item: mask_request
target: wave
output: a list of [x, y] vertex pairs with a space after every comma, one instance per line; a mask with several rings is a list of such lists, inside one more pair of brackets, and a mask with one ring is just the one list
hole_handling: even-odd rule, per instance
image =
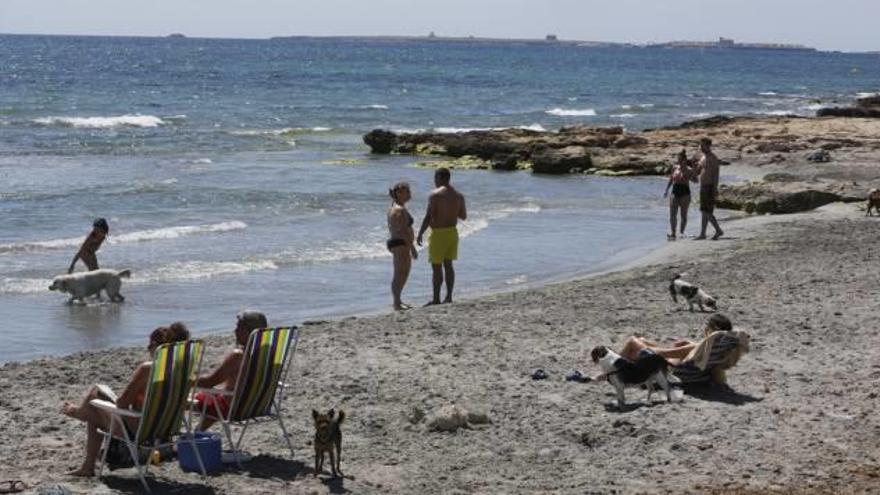
[[34, 293], [49, 292], [48, 288], [51, 282], [50, 279], [16, 278], [0, 278], [0, 293], [32, 294]]
[[238, 261], [237, 262], [225, 261], [216, 262], [200, 261], [175, 262], [152, 269], [148, 269], [140, 273], [133, 273], [131, 282], [137, 284], [164, 282], [182, 282], [221, 276], [238, 275], [250, 272], [275, 270], [279, 267], [271, 260]]
[[859, 92], [857, 93], [856, 94], [856, 98], [865, 98], [872, 97], [880, 95], [880, 92]]
[[[224, 276], [239, 275], [250, 272], [275, 270], [279, 267], [271, 260], [257, 260], [253, 261], [231, 262], [228, 261], [214, 262], [201, 261], [177, 262], [142, 271], [134, 271], [130, 279], [124, 282], [125, 284], [140, 285], [155, 283], [182, 282]], [[0, 278], [0, 293], [30, 294], [39, 293], [49, 293], [48, 289], [51, 279], [29, 278]]]
[[388, 110], [390, 106], [379, 104], [372, 104], [368, 105], [365, 105], [361, 107], [362, 109], [373, 110]]
[[204, 165], [211, 164], [214, 162], [209, 158], [194, 158], [190, 159], [185, 159], [181, 160], [181, 163], [187, 164], [200, 165]]
[[792, 110], [775, 110], [771, 111], [756, 111], [751, 113], [759, 115], [776, 116], [783, 116], [794, 115], [797, 113]]
[[778, 95], [778, 93], [771, 91], [768, 91], [764, 92], [759, 92], [758, 94], [761, 96], [774, 96]]
[[154, 128], [166, 124], [165, 121], [158, 117], [150, 115], [145, 115], [125, 114], [127, 115], [105, 117], [101, 116], [93, 117], [77, 117], [51, 116], [34, 119], [32, 122], [42, 125], [53, 126], [60, 126], [78, 128], [82, 128], [105, 129], [117, 127], [127, 127]]
[[[243, 229], [247, 228], [247, 224], [240, 221], [229, 221], [214, 224], [179, 226], [138, 231], [112, 236], [107, 240], [108, 244], [132, 243], [159, 240], [175, 239], [184, 236], [208, 233], [217, 233]], [[0, 244], [0, 254], [44, 250], [48, 250], [79, 247], [84, 237], [71, 238], [4, 244]]]
[[623, 113], [619, 114], [613, 114], [609, 115], [609, 117], [623, 119], [633, 118], [637, 115], [630, 113]]
[[562, 116], [566, 117], [573, 116], [597, 116], [596, 110], [591, 108], [583, 109], [572, 109], [554, 108], [549, 110], [545, 111], [546, 114], [557, 116]]
[[229, 135], [248, 137], [287, 137], [311, 133], [328, 132], [333, 129], [329, 127], [313, 127], [309, 128], [297, 127], [287, 127], [279, 129], [251, 129], [227, 131]]

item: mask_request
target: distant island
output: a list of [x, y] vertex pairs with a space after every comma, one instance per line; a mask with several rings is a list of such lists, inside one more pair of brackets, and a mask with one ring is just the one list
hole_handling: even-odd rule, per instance
[[168, 35], [167, 34], [167, 38], [186, 38], [186, 36], [184, 34], [180, 33], [172, 33]]
[[649, 44], [645, 47], [652, 48], [688, 48], [711, 49], [727, 49], [750, 50], [777, 50], [800, 51], [809, 51], [813, 52], [818, 51], [814, 48], [798, 44], [762, 43], [740, 43], [728, 38], [720, 37], [718, 41], [711, 42], [691, 41], [678, 41]]
[[675, 49], [707, 49], [730, 50], [771, 50], [816, 52], [818, 49], [799, 44], [771, 43], [745, 43], [737, 42], [732, 39], [721, 37], [716, 41], [676, 41], [642, 44], [638, 43], [574, 40], [559, 39], [556, 34], [548, 34], [543, 38], [496, 38], [469, 36], [442, 36], [432, 32], [425, 36], [282, 36], [270, 38], [274, 40], [317, 39], [340, 39], [374, 41], [401, 41], [408, 42], [415, 41], [477, 43], [555, 44], [589, 47], [622, 48]]

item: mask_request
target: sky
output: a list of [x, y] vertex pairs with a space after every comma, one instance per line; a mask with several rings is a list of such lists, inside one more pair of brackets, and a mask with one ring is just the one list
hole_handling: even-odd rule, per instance
[[177, 31], [191, 37], [260, 38], [293, 35], [327, 36], [334, 35], [390, 35], [421, 36], [433, 31], [439, 36], [464, 36], [518, 38], [540, 38], [553, 33], [561, 39], [644, 43], [677, 40], [713, 40], [721, 36], [752, 42], [799, 43], [825, 50], [860, 51], [880, 51], [880, 30], [875, 26], [880, 16], [880, 0], [150, 0], [0, 0], [0, 33], [163, 36]]

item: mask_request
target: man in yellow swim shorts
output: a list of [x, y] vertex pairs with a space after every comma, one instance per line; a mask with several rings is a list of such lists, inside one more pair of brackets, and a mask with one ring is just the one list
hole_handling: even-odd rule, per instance
[[424, 232], [430, 227], [431, 231], [429, 238], [428, 259], [432, 266], [433, 298], [427, 305], [441, 304], [440, 293], [445, 277], [446, 287], [446, 296], [442, 303], [451, 303], [455, 277], [453, 261], [457, 259], [459, 238], [457, 228], [457, 220], [466, 220], [467, 214], [464, 196], [455, 189], [450, 183], [451, 175], [449, 170], [445, 168], [440, 168], [435, 173], [434, 179], [436, 188], [430, 193], [427, 210], [419, 231], [417, 239], [418, 245], [422, 245]]

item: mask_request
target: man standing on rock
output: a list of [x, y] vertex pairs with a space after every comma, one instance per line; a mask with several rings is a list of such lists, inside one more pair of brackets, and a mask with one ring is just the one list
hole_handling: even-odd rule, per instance
[[711, 223], [715, 231], [712, 239], [716, 240], [722, 236], [723, 232], [719, 226], [714, 214], [715, 205], [718, 192], [719, 179], [720, 173], [720, 159], [711, 151], [712, 141], [707, 137], [700, 139], [700, 148], [702, 153], [702, 157], [697, 167], [697, 173], [699, 174], [700, 188], [700, 208], [702, 216], [701, 233], [696, 239], [701, 240], [706, 239], [706, 232], [708, 224]]
[[423, 236], [428, 227], [432, 229], [429, 237], [428, 260], [432, 266], [433, 298], [427, 305], [440, 304], [440, 293], [445, 273], [446, 289], [446, 296], [442, 303], [451, 303], [455, 277], [453, 261], [457, 259], [459, 238], [456, 224], [459, 219], [466, 220], [467, 214], [464, 196], [450, 185], [451, 174], [447, 168], [440, 168], [435, 173], [434, 179], [436, 188], [430, 193], [427, 210], [417, 237], [417, 243], [420, 247], [423, 242]]

